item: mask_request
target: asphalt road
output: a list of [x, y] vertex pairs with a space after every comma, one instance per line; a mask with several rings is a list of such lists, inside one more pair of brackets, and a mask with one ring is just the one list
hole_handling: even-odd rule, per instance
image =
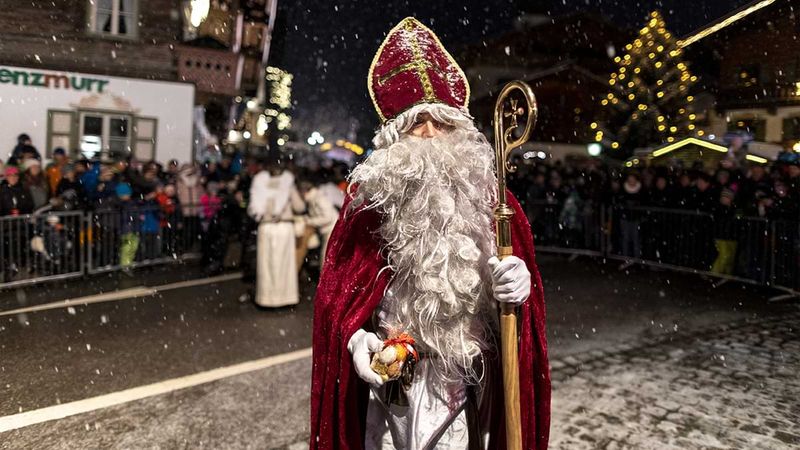
[[238, 298], [248, 287], [239, 280], [172, 290], [152, 296], [128, 298], [115, 301], [8, 316], [0, 318], [0, 416], [7, 415], [95, 396], [307, 347], [310, 343], [313, 286], [304, 286], [304, 301], [295, 307], [267, 311], [261, 310], [252, 303], [239, 303]]
[[[248, 287], [238, 280], [170, 290], [144, 297], [0, 317], [0, 417], [97, 396], [309, 347], [314, 284], [304, 276], [302, 303], [297, 307], [266, 311], [236, 299]], [[308, 358], [149, 398], [0, 434], [0, 448], [282, 448], [307, 437], [309, 362]], [[722, 324], [776, 316], [797, 309], [793, 304], [768, 304], [769, 291], [731, 283], [717, 288], [693, 275], [654, 272], [639, 267], [620, 272], [614, 265], [588, 259], [569, 261], [563, 257], [540, 255], [539, 262], [545, 285], [548, 314], [548, 332], [551, 358], [560, 359], [654, 338], [669, 340], [671, 335]], [[62, 299], [59, 290], [40, 287], [50, 295], [37, 291], [36, 304]], [[0, 299], [3, 311], [18, 307], [11, 292]], [[161, 281], [143, 278], [125, 282], [127, 288]]]

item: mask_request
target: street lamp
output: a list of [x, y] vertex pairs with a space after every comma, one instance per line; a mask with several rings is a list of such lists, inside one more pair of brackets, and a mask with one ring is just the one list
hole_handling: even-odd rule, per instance
[[314, 131], [309, 137], [307, 140], [307, 143], [312, 146], [317, 144], [321, 144], [325, 142], [324, 138], [318, 131]]
[[229, 130], [227, 138], [229, 142], [234, 143], [239, 142], [241, 137], [240, 133], [236, 130]]
[[594, 142], [596, 143], [591, 143], [587, 145], [587, 150], [589, 155], [595, 157], [600, 155], [602, 151], [602, 145], [598, 143]]

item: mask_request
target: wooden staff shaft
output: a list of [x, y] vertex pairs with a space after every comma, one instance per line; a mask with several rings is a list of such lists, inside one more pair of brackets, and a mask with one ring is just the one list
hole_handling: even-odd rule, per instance
[[518, 373], [517, 316], [514, 308], [503, 304], [500, 316], [502, 351], [504, 396], [505, 402], [506, 430], [507, 450], [522, 450], [519, 377]]
[[[514, 306], [506, 304], [501, 304], [500, 318], [501, 338], [501, 356], [503, 375], [505, 418], [507, 450], [522, 450], [521, 423], [519, 385], [517, 313]], [[509, 220], [515, 211], [502, 202], [495, 211], [498, 258], [503, 259], [512, 255], [512, 251]]]

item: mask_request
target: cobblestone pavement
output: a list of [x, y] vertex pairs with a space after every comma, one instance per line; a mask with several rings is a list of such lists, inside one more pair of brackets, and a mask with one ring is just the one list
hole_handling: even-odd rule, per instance
[[661, 339], [652, 338], [629, 345], [618, 345], [605, 352], [596, 351], [552, 361], [553, 387], [551, 449], [756, 449], [800, 449], [800, 313], [793, 312], [777, 317], [710, 328], [685, 334], [677, 333]]

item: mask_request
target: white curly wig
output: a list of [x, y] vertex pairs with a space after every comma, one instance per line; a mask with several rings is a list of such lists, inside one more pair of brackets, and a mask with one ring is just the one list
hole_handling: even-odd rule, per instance
[[[385, 297], [381, 307], [389, 312], [391, 328], [408, 332], [417, 339], [422, 351], [434, 354], [440, 362], [435, 365], [445, 379], [480, 379], [482, 372], [480, 368], [481, 357], [493, 338], [495, 307], [491, 299], [487, 259], [495, 254], [492, 213], [497, 198], [493, 151], [486, 139], [476, 128], [471, 117], [463, 111], [443, 104], [420, 104], [384, 124], [377, 132], [374, 141], [376, 149], [350, 176], [351, 188], [357, 185], [352, 205], [376, 209], [383, 217], [380, 231], [389, 267], [394, 273], [390, 286], [391, 295]], [[435, 120], [451, 127], [447, 133], [431, 138], [416, 137], [408, 134], [420, 113], [428, 113]]]

